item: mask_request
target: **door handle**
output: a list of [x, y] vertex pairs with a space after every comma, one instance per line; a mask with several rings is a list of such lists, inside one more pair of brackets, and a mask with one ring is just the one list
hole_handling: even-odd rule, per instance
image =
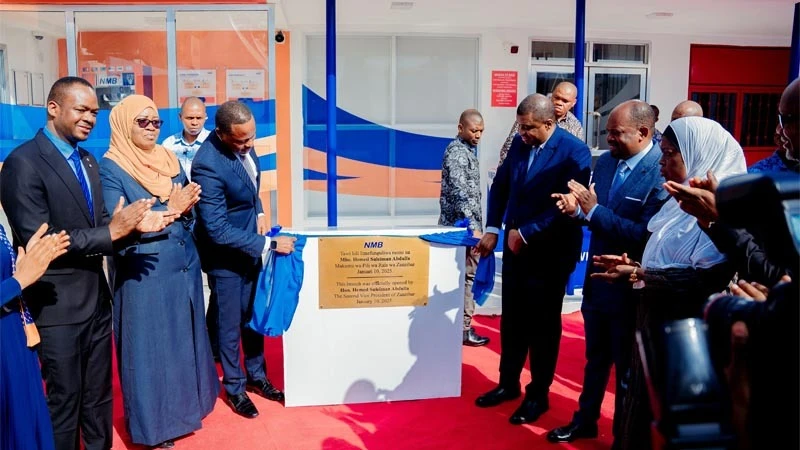
[[599, 147], [599, 140], [600, 130], [599, 128], [601, 115], [598, 111], [593, 111], [589, 113], [592, 117], [591, 119], [593, 122], [593, 135], [592, 149], [596, 151]]

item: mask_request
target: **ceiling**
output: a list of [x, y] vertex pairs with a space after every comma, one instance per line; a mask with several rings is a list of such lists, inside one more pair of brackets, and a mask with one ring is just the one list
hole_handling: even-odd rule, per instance
[[[787, 45], [791, 35], [794, 0], [587, 0], [586, 23], [587, 32], [641, 32], [689, 35], [786, 36]], [[394, 30], [405, 29], [412, 31], [427, 30], [435, 32], [444, 28], [515, 29], [529, 29], [531, 37], [538, 31], [555, 31], [570, 36], [574, 27], [575, 5], [572, 1], [490, 0], [462, 0], [457, 3], [447, 0], [402, 0], [414, 2], [410, 10], [390, 9], [392, 0], [337, 0], [337, 26], [339, 31], [382, 29], [391, 26]], [[164, 30], [165, 13], [141, 11], [131, 14], [77, 12], [76, 19], [78, 30]], [[266, 13], [216, 11], [199, 13], [178, 13], [178, 29], [255, 29], [266, 27]], [[326, 0], [277, 0], [276, 27], [290, 30], [294, 27], [324, 28]], [[33, 30], [55, 37], [64, 37], [64, 14], [57, 12], [24, 11], [0, 13], [0, 27], [13, 26]], [[648, 18], [647, 15], [656, 12], [673, 13], [669, 18]]]
[[[644, 31], [662, 34], [787, 36], [787, 43], [791, 35], [794, 0], [587, 0], [586, 23], [587, 32], [600, 31]], [[410, 10], [390, 9], [391, 0], [337, 0], [337, 25], [340, 30], [370, 26], [390, 25], [420, 28], [454, 27], [505, 28], [529, 28], [533, 36], [537, 29], [574, 29], [575, 3], [570, 1], [492, 0], [404, 0], [415, 3]], [[325, 0], [280, 0], [278, 19], [284, 19], [290, 29], [294, 26], [320, 26], [325, 24]], [[655, 12], [670, 12], [673, 17], [652, 19], [645, 16]]]

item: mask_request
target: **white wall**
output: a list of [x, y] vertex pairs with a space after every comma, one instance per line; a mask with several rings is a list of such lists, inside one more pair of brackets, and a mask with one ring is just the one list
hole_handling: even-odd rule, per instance
[[[429, 27], [383, 26], [379, 27], [341, 27], [336, 31], [340, 34], [420, 34], [475, 35], [480, 36], [480, 105], [475, 105], [482, 111], [485, 121], [485, 130], [480, 147], [482, 170], [484, 177], [490, 168], [496, 165], [499, 151], [515, 118], [515, 108], [491, 108], [491, 70], [518, 70], [518, 102], [527, 94], [527, 82], [531, 39], [544, 40], [570, 40], [572, 30], [538, 30], [533, 35], [529, 29], [481, 29], [457, 27]], [[607, 32], [603, 31], [593, 32], [587, 31], [587, 40], [603, 40], [613, 42], [650, 43], [650, 61], [648, 102], [658, 105], [661, 111], [658, 127], [662, 129], [667, 125], [672, 108], [679, 102], [687, 98], [688, 88], [690, 47], [691, 43], [758, 46], [789, 46], [789, 36], [709, 36], [695, 37], [688, 35]], [[296, 27], [292, 29], [292, 122], [293, 222], [296, 226], [304, 223], [302, 168], [303, 164], [302, 103], [301, 89], [305, 75], [305, 33], [324, 33], [324, 27]], [[503, 47], [506, 42], [519, 46], [519, 54], [511, 54]]]
[[8, 52], [8, 75], [9, 88], [13, 91], [13, 70], [26, 71], [33, 73], [42, 73], [44, 77], [44, 84], [45, 96], [58, 77], [58, 55], [57, 38], [44, 34], [42, 40], [35, 39], [31, 30], [18, 28], [4, 23], [0, 27], [0, 44], [5, 44]]

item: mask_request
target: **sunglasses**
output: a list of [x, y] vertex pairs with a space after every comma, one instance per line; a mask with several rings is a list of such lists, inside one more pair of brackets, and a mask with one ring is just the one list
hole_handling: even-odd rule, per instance
[[152, 120], [145, 118], [139, 118], [134, 120], [138, 125], [139, 127], [144, 129], [145, 128], [150, 124], [152, 124], [155, 129], [160, 129], [161, 125], [165, 122], [164, 121], [159, 119], [153, 120]]
[[786, 114], [778, 113], [778, 124], [781, 129], [785, 128], [785, 125], [787, 125], [791, 123], [796, 117], [796, 115], [792, 114]]

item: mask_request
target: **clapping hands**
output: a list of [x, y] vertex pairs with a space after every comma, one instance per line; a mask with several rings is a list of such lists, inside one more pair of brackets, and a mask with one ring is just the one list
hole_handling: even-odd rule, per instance
[[191, 182], [184, 186], [179, 183], [174, 183], [168, 202], [168, 209], [172, 212], [176, 213], [179, 215], [187, 214], [195, 204], [200, 200], [201, 188], [199, 184]]

